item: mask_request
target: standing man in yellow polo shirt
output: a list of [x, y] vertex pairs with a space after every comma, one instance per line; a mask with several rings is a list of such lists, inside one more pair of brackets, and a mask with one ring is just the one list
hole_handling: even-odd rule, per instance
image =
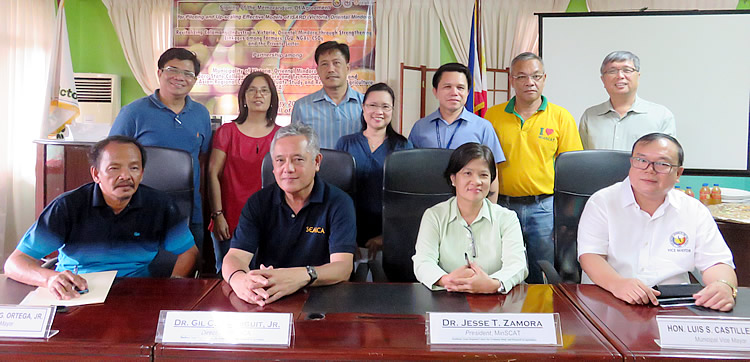
[[547, 260], [554, 264], [553, 218], [554, 161], [559, 154], [569, 151], [582, 150], [581, 139], [573, 116], [565, 109], [549, 102], [542, 94], [546, 79], [542, 59], [532, 53], [526, 52], [515, 57], [511, 64], [511, 83], [516, 95], [508, 102], [494, 106], [487, 111], [485, 118], [491, 122], [497, 134], [507, 161], [497, 165], [499, 178], [499, 204], [516, 212], [520, 221], [529, 259], [529, 270], [528, 283], [542, 283], [542, 274], [536, 260]]

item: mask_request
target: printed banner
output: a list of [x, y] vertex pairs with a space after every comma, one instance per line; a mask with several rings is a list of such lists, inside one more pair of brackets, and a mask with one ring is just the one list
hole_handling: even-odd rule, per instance
[[262, 71], [270, 74], [279, 92], [279, 116], [289, 116], [296, 100], [321, 88], [314, 58], [315, 49], [320, 43], [331, 40], [346, 43], [350, 48], [350, 64], [349, 85], [363, 93], [368, 86], [374, 83], [374, 49], [375, 45], [374, 18], [375, 0], [294, 1], [197, 1], [175, 0], [173, 10], [174, 18], [173, 45], [193, 51], [201, 62], [201, 72], [190, 96], [206, 106], [212, 115], [233, 115], [238, 113], [237, 92], [244, 77], [253, 71]]

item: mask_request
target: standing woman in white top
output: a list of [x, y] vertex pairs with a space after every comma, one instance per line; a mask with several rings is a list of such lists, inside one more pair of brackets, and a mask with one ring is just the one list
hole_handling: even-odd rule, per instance
[[488, 147], [477, 143], [465, 143], [453, 152], [444, 176], [451, 185], [455, 196], [426, 210], [422, 218], [416, 244], [416, 253], [413, 257], [415, 275], [421, 283], [434, 290], [446, 289], [450, 291], [476, 293], [506, 293], [526, 278], [528, 271], [520, 224], [515, 212], [487, 200], [490, 186], [496, 176], [494, 156]]

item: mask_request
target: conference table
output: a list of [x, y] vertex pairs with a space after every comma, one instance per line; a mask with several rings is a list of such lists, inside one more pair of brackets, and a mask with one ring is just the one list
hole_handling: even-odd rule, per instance
[[[380, 360], [413, 359], [431, 360], [442, 359], [501, 359], [538, 360], [542, 359], [571, 360], [622, 360], [622, 356], [559, 290], [550, 285], [520, 285], [506, 295], [467, 295], [442, 291], [432, 292], [420, 284], [345, 283], [334, 286], [311, 288], [264, 307], [253, 306], [240, 301], [226, 283], [222, 282], [207, 295], [193, 310], [210, 311], [271, 312], [293, 313], [294, 331], [290, 347], [284, 348], [253, 346], [235, 346], [157, 345], [154, 351], [154, 359], [310, 359], [361, 359]], [[428, 345], [425, 330], [425, 311], [497, 313], [559, 313], [563, 339], [563, 346], [458, 346]]]
[[750, 360], [750, 352], [734, 351], [720, 351], [700, 349], [663, 349], [654, 341], [660, 337], [655, 316], [695, 316], [750, 317], [750, 288], [739, 288], [736, 306], [733, 311], [728, 313], [712, 311], [697, 307], [674, 307], [666, 308], [651, 306], [630, 305], [617, 299], [604, 289], [594, 285], [568, 284], [563, 284], [557, 286], [571, 300], [623, 355], [626, 359], [655, 360], [681, 358], [688, 359], [699, 359], [710, 358], [727, 360], [732, 359]]
[[[71, 307], [57, 313], [51, 327], [60, 333], [48, 339], [0, 339], [0, 359], [63, 360], [271, 359], [382, 360], [494, 359], [535, 360], [545, 359], [578, 360], [616, 360], [672, 358], [701, 358], [750, 359], [750, 353], [661, 349], [653, 340], [659, 337], [655, 319], [657, 315], [698, 315], [715, 313], [697, 308], [663, 308], [651, 306], [631, 306], [618, 300], [599, 287], [590, 285], [519, 285], [508, 294], [473, 295], [440, 291], [434, 293], [418, 283], [345, 283], [325, 287], [307, 288], [264, 307], [251, 305], [240, 300], [226, 283], [217, 279], [116, 279], [105, 303]], [[155, 338], [161, 310], [291, 313], [293, 322], [293, 333], [289, 347], [242, 345], [197, 345], [156, 343]], [[429, 345], [426, 333], [426, 312], [527, 313], [558, 313], [562, 337], [561, 346], [484, 345]], [[0, 276], [0, 304], [18, 304], [32, 288]], [[750, 289], [741, 288], [737, 306], [733, 312], [720, 315], [750, 317]]]
[[[155, 279], [124, 278], [115, 280], [105, 303], [72, 307], [68, 307], [56, 313], [52, 326], [52, 330], [59, 330], [58, 334], [48, 339], [0, 339], [0, 360], [15, 360], [19, 359], [40, 360], [152, 360], [154, 339], [160, 311], [165, 309], [190, 310], [219, 283], [218, 279]], [[0, 278], [0, 304], [18, 304], [28, 292], [36, 289], [8, 279], [3, 274]]]

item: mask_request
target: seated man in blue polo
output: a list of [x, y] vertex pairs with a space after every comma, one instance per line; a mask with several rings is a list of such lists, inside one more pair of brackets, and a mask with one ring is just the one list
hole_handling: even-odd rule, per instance
[[[145, 150], [135, 139], [124, 136], [111, 136], [93, 145], [89, 154], [91, 165], [90, 171], [94, 182], [62, 194], [48, 205], [24, 236], [5, 264], [5, 272], [10, 278], [26, 284], [46, 287], [59, 299], [71, 299], [79, 296], [75, 289], [83, 290], [87, 288], [86, 281], [72, 271], [83, 273], [117, 270], [117, 277], [146, 277], [150, 275], [148, 267], [160, 247], [179, 255], [171, 276], [188, 276], [193, 270], [198, 254], [186, 217], [181, 215], [176, 205], [167, 194], [140, 184], [146, 162]], [[42, 268], [38, 260], [56, 250], [60, 251], [56, 270]]]
[[[474, 142], [487, 146], [492, 152], [496, 162], [500, 164], [506, 160], [497, 135], [489, 121], [476, 115], [465, 108], [466, 103], [472, 84], [472, 77], [467, 67], [459, 63], [447, 63], [438, 68], [432, 79], [433, 94], [439, 103], [439, 108], [434, 112], [416, 122], [410, 132], [408, 140], [412, 143], [415, 148], [436, 148], [455, 149], [466, 143]], [[497, 202], [499, 177], [491, 183], [488, 198], [493, 202]]]
[[224, 278], [241, 300], [262, 306], [273, 302], [306, 286], [320, 286], [333, 284], [348, 280], [353, 267], [353, 256], [356, 249], [356, 225], [354, 204], [345, 192], [325, 182], [317, 175], [322, 159], [318, 137], [310, 126], [299, 123], [294, 123], [278, 130], [271, 144], [271, 153], [276, 183], [262, 189], [251, 196], [242, 210], [239, 223], [231, 240], [230, 249], [224, 258], [222, 272]]

